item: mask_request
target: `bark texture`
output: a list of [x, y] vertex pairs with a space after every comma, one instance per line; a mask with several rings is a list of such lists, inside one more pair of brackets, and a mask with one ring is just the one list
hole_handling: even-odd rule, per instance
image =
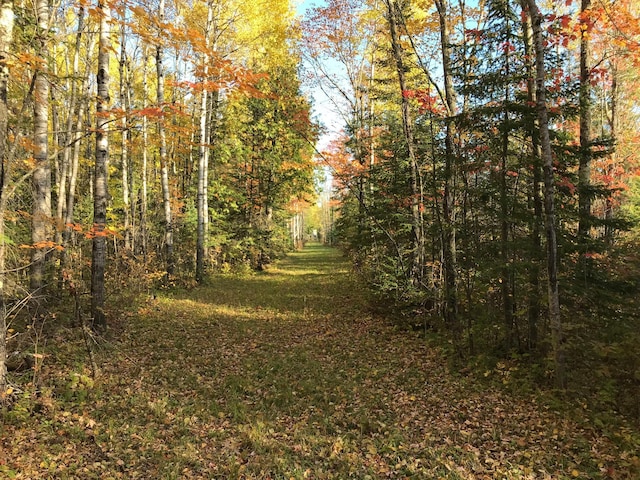
[[38, 0], [36, 5], [37, 19], [37, 41], [43, 67], [36, 71], [36, 75], [33, 98], [34, 104], [34, 159], [35, 165], [32, 180], [33, 196], [32, 219], [32, 240], [31, 289], [35, 291], [40, 289], [44, 286], [45, 263], [48, 249], [47, 242], [51, 240], [52, 225], [51, 220], [51, 166], [48, 156], [49, 87], [46, 68], [48, 54], [47, 50], [49, 21], [49, 6], [47, 0]]
[[[169, 182], [169, 169], [167, 151], [167, 144], [165, 127], [163, 117], [158, 122], [159, 153], [161, 168], [161, 184], [163, 199], [165, 230], [164, 240], [165, 244], [165, 251], [166, 273], [168, 277], [174, 273], [174, 246], [173, 223], [171, 207], [171, 196]], [[156, 48], [157, 97], [157, 104], [159, 108], [163, 108], [165, 101], [165, 91], [164, 93], [165, 76], [163, 62], [163, 47], [159, 42]], [[158, 14], [160, 27], [165, 23], [165, 1], [161, 0]]]
[[[584, 244], [589, 237], [591, 210], [591, 194], [590, 190], [591, 164], [591, 77], [589, 33], [584, 22], [581, 29], [580, 50], [580, 85], [579, 100], [580, 122], [580, 151], [578, 177], [579, 226], [578, 233], [580, 242]], [[581, 11], [583, 16], [587, 16], [592, 0], [581, 0]]]
[[108, 192], [108, 172], [109, 150], [108, 129], [109, 87], [109, 60], [111, 48], [110, 27], [110, 10], [107, 4], [102, 3], [98, 5], [101, 13], [98, 59], [96, 121], [96, 142], [94, 184], [94, 233], [92, 253], [92, 279], [91, 286], [92, 302], [91, 307], [93, 328], [98, 331], [105, 331], [107, 324], [104, 310], [105, 302], [105, 273], [107, 246], [105, 229], [106, 223]]
[[445, 282], [445, 320], [454, 333], [454, 337], [458, 337], [459, 323], [458, 318], [456, 233], [455, 224], [453, 179], [454, 165], [454, 132], [453, 117], [457, 110], [455, 93], [453, 85], [452, 64], [452, 56], [448, 15], [449, 15], [449, 6], [447, 0], [435, 0], [439, 18], [443, 73], [445, 88], [445, 99], [449, 118], [446, 125], [445, 140], [444, 190], [443, 207], [442, 247]]
[[8, 156], [7, 147], [8, 110], [7, 103], [7, 97], [9, 70], [7, 62], [9, 51], [13, 36], [14, 15], [13, 10], [13, 2], [9, 0], [3, 0], [0, 4], [0, 397], [6, 391], [7, 385], [6, 370], [7, 346], [7, 313], [5, 301], [5, 265], [6, 251], [5, 226], [4, 222], [7, 203]]
[[533, 39], [535, 54], [536, 78], [536, 104], [539, 127], [540, 143], [543, 157], [545, 218], [545, 224], [547, 239], [548, 307], [555, 367], [555, 378], [556, 386], [562, 389], [566, 388], [566, 373], [562, 323], [560, 314], [558, 280], [558, 260], [555, 212], [555, 191], [552, 152], [549, 131], [548, 111], [546, 101], [545, 72], [544, 56], [545, 48], [541, 25], [542, 17], [535, 0], [527, 0], [532, 21]]
[[408, 89], [406, 80], [404, 54], [400, 43], [398, 27], [398, 19], [400, 14], [399, 7], [395, 0], [386, 0], [393, 58], [395, 63], [401, 96], [401, 104], [403, 129], [406, 145], [406, 150], [410, 166], [411, 213], [412, 221], [413, 252], [410, 275], [413, 282], [418, 285], [422, 282], [424, 259], [424, 244], [422, 202], [421, 181], [418, 162], [415, 150], [415, 142], [409, 102], [406, 93]]

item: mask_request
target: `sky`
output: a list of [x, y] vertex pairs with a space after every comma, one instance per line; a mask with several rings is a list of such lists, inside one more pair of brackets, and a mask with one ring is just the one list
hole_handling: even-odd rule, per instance
[[299, 15], [303, 15], [305, 11], [309, 8], [311, 8], [320, 4], [324, 4], [325, 3], [321, 0], [292, 0], [295, 5], [296, 3], [296, 10]]
[[[325, 130], [321, 135], [316, 145], [316, 149], [319, 151], [326, 149], [331, 140], [339, 136], [342, 132], [343, 123], [339, 116], [333, 108], [333, 104], [321, 90], [320, 88], [311, 86], [303, 86], [303, 91], [309, 94], [312, 99], [312, 114], [315, 120], [319, 121]], [[332, 190], [332, 175], [329, 168], [324, 168], [324, 181], [320, 187], [321, 193], [318, 199], [319, 206], [326, 201]], [[303, 16], [308, 9], [324, 5], [327, 3], [323, 0], [292, 0], [296, 6], [296, 11], [299, 16]]]
[[[336, 112], [332, 103], [322, 91], [318, 87], [308, 86], [303, 86], [303, 90], [310, 95], [312, 99], [313, 109], [313, 117], [320, 122], [326, 131], [319, 140], [317, 146], [318, 150], [325, 148], [331, 140], [341, 134], [343, 129], [343, 122], [338, 113]], [[323, 0], [291, 0], [296, 6], [296, 11], [299, 16], [303, 16], [307, 10], [315, 7], [322, 6], [327, 3]]]

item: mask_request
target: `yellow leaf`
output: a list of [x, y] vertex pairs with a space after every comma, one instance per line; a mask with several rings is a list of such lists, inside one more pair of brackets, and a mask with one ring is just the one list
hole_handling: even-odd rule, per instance
[[8, 387], [5, 392], [6, 395], [9, 395], [13, 393], [14, 391], [15, 390], [11, 387]]
[[579, 477], [580, 474], [578, 470], [574, 469], [573, 469], [571, 473], [572, 477], [576, 478]]

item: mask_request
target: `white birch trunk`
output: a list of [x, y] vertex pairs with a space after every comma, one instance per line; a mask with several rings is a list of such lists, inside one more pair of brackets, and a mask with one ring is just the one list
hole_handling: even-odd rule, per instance
[[[159, 153], [161, 169], [161, 184], [163, 200], [165, 227], [165, 254], [166, 270], [167, 276], [173, 275], [174, 270], [173, 245], [174, 241], [169, 182], [169, 168], [167, 156], [166, 135], [164, 123], [164, 119], [162, 118], [158, 121]], [[160, 42], [156, 48], [157, 91], [157, 102], [158, 108], [163, 108], [165, 100], [164, 85], [163, 48]], [[165, 23], [165, 0], [160, 0], [158, 19], [161, 26]]]
[[[141, 196], [140, 227], [141, 239], [140, 243], [143, 256], [146, 256], [147, 250], [147, 237], [146, 226], [148, 190], [148, 127], [147, 116], [143, 116], [142, 121], [142, 175]], [[146, 108], [148, 96], [148, 57], [146, 47], [143, 53], [143, 80], [142, 82], [143, 108]]]
[[120, 107], [124, 112], [121, 121], [121, 164], [122, 186], [122, 194], [124, 209], [124, 241], [126, 250], [132, 250], [132, 238], [130, 208], [129, 167], [128, 144], [128, 114], [129, 106], [127, 90], [128, 90], [127, 79], [126, 34], [126, 28], [124, 19], [121, 24], [120, 58], [119, 63], [119, 93]]
[[[49, 90], [49, 81], [47, 77], [46, 66], [43, 70], [37, 70], [34, 91], [34, 157], [35, 165], [32, 178], [33, 196], [32, 221], [32, 239], [31, 290], [40, 290], [44, 284], [45, 261], [48, 249], [44, 244], [51, 239], [51, 167], [48, 155]], [[36, 5], [37, 19], [37, 34], [39, 54], [43, 60], [41, 64], [46, 65], [48, 58], [48, 51], [49, 6], [47, 0], [38, 0]]]
[[108, 193], [108, 168], [109, 152], [108, 129], [109, 117], [108, 112], [110, 100], [109, 91], [109, 63], [111, 47], [110, 28], [111, 13], [108, 5], [104, 3], [99, 3], [98, 8], [101, 14], [98, 59], [96, 115], [96, 141], [94, 187], [94, 233], [92, 255], [92, 277], [91, 290], [92, 300], [91, 307], [93, 328], [98, 331], [105, 331], [107, 324], [104, 310], [105, 300], [105, 286], [104, 279], [106, 260], [107, 240], [105, 234]]
[[528, 4], [532, 21], [533, 41], [535, 52], [536, 80], [536, 104], [540, 134], [540, 138], [544, 167], [544, 183], [545, 223], [547, 239], [548, 303], [553, 352], [554, 353], [556, 386], [562, 389], [566, 388], [566, 372], [562, 325], [559, 302], [558, 275], [558, 263], [557, 240], [555, 220], [555, 191], [553, 165], [553, 158], [549, 130], [548, 110], [546, 102], [545, 69], [544, 56], [545, 52], [544, 39], [541, 27], [542, 17], [535, 0], [528, 0]]
[[58, 196], [56, 208], [56, 216], [60, 222], [64, 223], [65, 216], [65, 211], [67, 204], [67, 191], [72, 169], [72, 154], [76, 147], [74, 140], [77, 138], [74, 131], [74, 124], [77, 125], [77, 119], [80, 114], [80, 110], [78, 107], [78, 90], [79, 62], [84, 25], [85, 9], [81, 5], [78, 10], [78, 23], [76, 37], [76, 41], [74, 49], [70, 82], [70, 91], [68, 115], [65, 128], [66, 132], [65, 137], [67, 144], [63, 152], [63, 163], [58, 192]]
[[80, 89], [85, 90], [85, 94], [78, 103], [76, 118], [76, 122], [73, 134], [73, 150], [66, 197], [66, 205], [64, 218], [65, 232], [63, 240], [65, 245], [69, 244], [73, 230], [69, 227], [74, 221], [75, 198], [80, 156], [80, 152], [82, 147], [83, 127], [85, 120], [90, 96], [88, 91], [89, 87], [87, 80], [90, 75], [91, 61], [95, 48], [95, 42], [92, 38], [89, 42], [87, 50], [87, 60], [84, 74]]
[[[208, 101], [208, 93], [206, 87], [202, 92], [201, 97], [200, 120], [200, 137], [198, 169], [197, 204], [197, 236], [196, 259], [196, 282], [202, 282], [204, 278], [206, 253], [208, 209], [207, 193], [208, 179], [209, 147], [209, 136], [208, 121], [209, 116]], [[207, 21], [205, 31], [205, 47], [208, 49], [210, 42], [210, 33], [213, 17], [213, 9], [210, 0], [208, 6]], [[208, 80], [209, 67], [208, 69], [209, 55], [205, 52], [202, 59], [204, 68], [203, 74], [205, 85]]]
[[449, 118], [446, 125], [445, 144], [445, 161], [443, 211], [444, 222], [442, 236], [442, 245], [444, 265], [445, 287], [445, 319], [454, 333], [454, 341], [458, 341], [459, 331], [457, 289], [457, 254], [455, 220], [453, 183], [454, 129], [452, 117], [456, 114], [457, 105], [453, 83], [451, 61], [452, 55], [450, 43], [449, 20], [450, 10], [448, 0], [435, 0], [439, 16], [443, 71], [445, 87], [445, 97]]
[[7, 320], [5, 300], [5, 265], [6, 251], [5, 226], [4, 220], [7, 202], [7, 185], [9, 165], [7, 158], [7, 133], [8, 119], [7, 96], [9, 72], [7, 61], [12, 40], [14, 23], [13, 2], [9, 0], [3, 0], [0, 4], [0, 399], [5, 394], [7, 387], [6, 369], [7, 347], [6, 341], [7, 335]]

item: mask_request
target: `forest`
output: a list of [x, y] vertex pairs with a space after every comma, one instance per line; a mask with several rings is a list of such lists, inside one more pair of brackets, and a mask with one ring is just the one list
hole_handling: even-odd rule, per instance
[[636, 478], [640, 473], [640, 101], [640, 6], [634, 0], [481, 0], [325, 0], [316, 2], [217, 0], [0, 0], [0, 476], [19, 478]]

